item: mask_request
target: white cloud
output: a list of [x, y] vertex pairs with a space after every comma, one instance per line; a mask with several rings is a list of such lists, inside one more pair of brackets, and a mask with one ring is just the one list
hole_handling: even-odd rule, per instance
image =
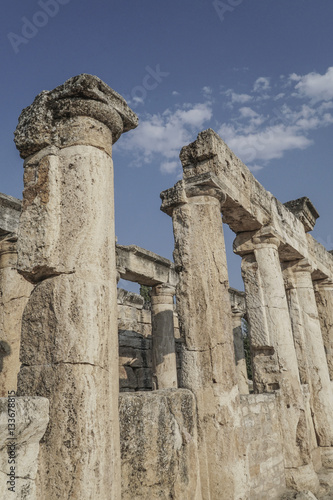
[[212, 117], [212, 112], [210, 103], [199, 103], [197, 104], [184, 104], [182, 108], [174, 111], [167, 109], [162, 114], [146, 115], [134, 132], [123, 137], [118, 146], [119, 150], [127, 151], [135, 154], [136, 158], [133, 162], [137, 164], [147, 163], [153, 161], [156, 155], [161, 155], [160, 161], [162, 157], [161, 170], [165, 173], [174, 173], [179, 162], [174, 161], [178, 158], [180, 150], [184, 145], [194, 140], [198, 132], [204, 128], [204, 124]]
[[134, 96], [133, 99], [133, 103], [136, 104], [144, 104], [144, 99], [140, 97], [136, 96]]
[[175, 161], [169, 161], [163, 162], [160, 166], [160, 170], [162, 173], [171, 174], [175, 173], [178, 169], [179, 169], [180, 165], [179, 161], [173, 160]]
[[270, 89], [270, 78], [266, 77], [259, 77], [255, 82], [253, 87], [253, 91], [256, 92], [262, 92], [267, 90]]
[[202, 88], [202, 92], [205, 98], [210, 99], [212, 95], [213, 91], [211, 87], [207, 86], [205, 86]]
[[242, 117], [247, 118], [253, 118], [258, 116], [258, 113], [254, 111], [254, 110], [249, 107], [243, 107], [239, 109], [239, 111]]
[[255, 173], [263, 169], [263, 166], [262, 166], [255, 164], [256, 165], [252, 165], [248, 166], [249, 170], [253, 173]]
[[305, 97], [310, 98], [313, 103], [321, 101], [328, 101], [333, 99], [333, 67], [329, 67], [324, 75], [314, 72], [312, 72], [302, 76], [295, 74], [296, 73], [291, 74], [289, 78], [291, 82], [299, 82], [295, 85], [296, 95], [299, 97]]
[[[221, 91], [231, 116], [228, 121], [214, 127], [228, 145], [245, 163], [253, 172], [257, 172], [271, 160], [281, 158], [288, 151], [307, 148], [313, 144], [310, 132], [333, 124], [333, 66], [323, 75], [316, 73], [300, 76], [294, 73], [288, 77], [280, 77], [274, 81], [267, 77], [258, 77], [249, 93], [239, 93], [231, 88]], [[162, 173], [178, 175], [181, 171], [178, 155], [182, 147], [195, 139], [197, 133], [209, 126], [213, 116], [212, 110], [218, 98], [212, 99], [212, 87], [204, 86], [201, 90], [205, 102], [194, 104], [184, 102], [181, 106], [150, 115], [146, 113], [141, 115], [139, 127], [132, 133], [125, 135], [116, 147], [131, 154], [134, 159], [132, 163], [139, 165], [154, 161]], [[272, 88], [275, 92], [270, 95], [267, 91]], [[178, 91], [173, 91], [172, 95], [179, 95]]]
[[247, 94], [239, 94], [235, 92], [231, 89], [228, 89], [228, 90], [223, 93], [229, 97], [230, 97], [231, 101], [231, 103], [236, 103], [243, 104], [252, 100], [253, 98], [251, 95]]
[[[282, 124], [270, 126], [249, 134], [245, 134], [231, 126], [224, 124], [219, 128], [219, 133], [223, 139], [228, 145], [245, 163], [260, 160], [266, 162], [273, 159], [281, 158], [285, 151], [296, 149], [304, 149], [312, 144], [312, 141], [307, 138], [304, 134], [300, 134], [297, 128], [285, 126]], [[258, 165], [256, 167], [258, 171]]]

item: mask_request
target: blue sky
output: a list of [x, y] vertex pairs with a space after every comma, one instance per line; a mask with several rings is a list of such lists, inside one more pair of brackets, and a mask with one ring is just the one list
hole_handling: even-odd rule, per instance
[[[260, 182], [282, 202], [308, 195], [320, 213], [313, 235], [329, 249], [333, 249], [333, 232], [331, 218], [333, 211], [332, 191], [333, 72], [332, 45], [333, 3], [313, 0], [184, 0], [161, 2], [150, 0], [105, 1], [101, 0], [4, 0], [1, 21], [1, 59], [2, 69], [1, 116], [1, 192], [22, 198], [22, 164], [13, 142], [13, 134], [20, 113], [40, 91], [52, 89], [70, 77], [84, 72], [97, 75], [127, 99], [140, 120], [139, 128], [122, 136], [114, 148], [116, 231], [120, 244], [137, 244], [172, 259], [173, 241], [171, 219], [160, 211], [159, 192], [174, 185], [181, 175], [179, 152], [182, 146], [194, 140], [199, 131], [212, 127], [251, 169]], [[242, 289], [239, 257], [233, 256], [231, 250], [233, 235], [226, 230], [230, 284]]]

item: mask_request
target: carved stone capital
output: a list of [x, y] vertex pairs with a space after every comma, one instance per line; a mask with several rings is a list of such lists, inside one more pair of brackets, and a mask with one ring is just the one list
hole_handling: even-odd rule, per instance
[[324, 290], [333, 291], [333, 279], [331, 278], [326, 278], [326, 279], [314, 281], [314, 285], [316, 289], [320, 290]]
[[177, 182], [174, 187], [164, 191], [160, 195], [162, 201], [161, 210], [169, 215], [172, 215], [173, 209], [188, 202], [190, 198], [202, 196], [216, 198], [222, 206], [226, 199], [222, 186], [218, 178], [210, 172], [197, 175], [181, 181]]
[[[102, 123], [111, 131], [113, 144], [117, 141], [122, 133], [137, 127], [138, 119], [136, 115], [128, 106], [124, 99], [101, 80], [95, 76], [84, 74], [68, 79], [63, 85], [51, 91], [43, 91], [35, 99], [33, 103], [22, 111], [15, 134], [15, 143], [23, 159], [48, 146], [53, 145], [64, 147], [63, 143], [69, 130], [62, 130], [64, 123], [69, 120], [78, 127], [75, 119], [79, 117], [86, 117]], [[94, 128], [92, 123], [89, 128]]]
[[172, 298], [175, 294], [175, 287], [171, 285], [165, 283], [161, 283], [163, 284], [156, 285], [152, 287], [151, 295], [152, 297], [157, 296], [172, 296]]
[[0, 269], [7, 267], [11, 267], [16, 266], [17, 260], [17, 239], [16, 235], [14, 235], [0, 241]]
[[236, 254], [243, 256], [247, 254], [252, 253], [257, 249], [271, 247], [278, 249], [281, 243], [280, 237], [276, 231], [272, 226], [263, 226], [259, 231], [255, 231], [243, 233], [239, 233], [236, 237], [233, 244], [233, 249]]

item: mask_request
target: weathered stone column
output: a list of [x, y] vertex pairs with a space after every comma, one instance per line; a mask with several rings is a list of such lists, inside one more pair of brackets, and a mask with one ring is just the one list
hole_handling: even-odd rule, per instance
[[311, 461], [310, 438], [310, 432], [307, 425], [304, 401], [300, 382], [287, 301], [278, 250], [280, 242], [273, 228], [265, 227], [254, 233], [240, 233], [236, 238], [234, 245], [235, 252], [243, 256], [242, 265], [242, 273], [244, 281], [247, 300], [247, 309], [251, 330], [251, 348], [253, 353], [254, 383], [255, 392], [265, 392], [278, 391], [279, 414], [283, 439], [287, 485], [296, 489], [309, 489], [314, 492], [318, 489], [319, 484]]
[[321, 281], [314, 281], [314, 287], [316, 300], [321, 329], [326, 355], [329, 373], [331, 382], [333, 379], [333, 280], [328, 278]]
[[18, 269], [28, 279], [37, 284], [24, 311], [22, 329], [21, 360], [23, 364], [19, 374], [18, 389], [21, 394], [47, 396], [50, 401], [50, 421], [41, 446], [38, 476], [38, 499], [120, 500], [120, 467], [118, 401], [118, 350], [113, 171], [111, 152], [112, 146], [122, 133], [136, 126], [138, 118], [127, 106], [122, 97], [97, 78], [89, 75], [79, 75], [52, 91], [42, 92], [29, 107], [22, 112], [15, 135], [16, 144], [25, 162], [23, 208], [19, 229], [18, 250]]
[[7, 391], [17, 390], [17, 377], [20, 367], [19, 353], [21, 333], [21, 324], [23, 311], [29, 296], [32, 289], [32, 285], [16, 272], [17, 256], [17, 249], [16, 247], [19, 218], [21, 211], [21, 201], [13, 197], [0, 193], [0, 397], [7, 397]]
[[175, 187], [161, 193], [162, 203], [162, 210], [172, 216], [175, 242], [174, 257], [176, 268], [179, 272], [179, 283], [177, 287], [177, 307], [182, 339], [182, 358], [181, 387], [190, 389], [195, 395], [197, 403], [201, 490], [203, 499], [236, 499], [245, 498], [246, 487], [242, 456], [241, 443], [237, 436], [240, 424], [240, 406], [233, 347], [231, 310], [228, 289], [228, 277], [221, 214], [221, 203], [223, 195], [219, 182], [213, 174], [203, 174], [177, 183]]
[[21, 328], [22, 317], [23, 311], [32, 290], [33, 286], [16, 271], [17, 255], [16, 245], [17, 237], [13, 234], [0, 241], [0, 397], [6, 397], [8, 392], [17, 389], [17, 376], [20, 368], [19, 349], [20, 351]]
[[311, 408], [311, 379], [308, 361], [308, 352], [302, 308], [299, 302], [294, 273], [290, 267], [290, 262], [283, 262], [282, 265], [286, 294], [288, 304], [291, 323], [297, 360], [299, 374], [303, 392], [308, 425], [310, 433], [310, 450], [315, 470], [319, 470], [321, 466], [321, 459], [315, 431]]
[[160, 389], [177, 388], [177, 374], [176, 359], [173, 316], [174, 314], [173, 299], [175, 292], [175, 287], [164, 284], [152, 286], [151, 301], [152, 333], [152, 358], [153, 380], [153, 390]]
[[245, 299], [245, 293], [233, 289], [229, 289], [229, 295], [231, 303], [233, 330], [233, 335], [236, 367], [237, 377], [240, 394], [249, 394], [248, 377], [246, 363], [242, 330], [242, 320], [246, 312]]
[[[297, 323], [304, 328], [304, 338], [305, 344], [304, 348], [308, 372], [308, 382], [310, 389], [310, 403], [317, 437], [318, 445], [325, 448], [322, 451], [323, 462], [325, 465], [325, 455], [329, 455], [333, 458], [333, 409], [333, 394], [330, 381], [328, 365], [326, 359], [325, 351], [313, 286], [311, 274], [313, 270], [312, 267], [306, 259], [285, 264], [286, 271], [288, 271], [288, 276], [296, 290], [298, 306], [301, 313], [301, 321]], [[295, 312], [297, 305], [290, 310]]]

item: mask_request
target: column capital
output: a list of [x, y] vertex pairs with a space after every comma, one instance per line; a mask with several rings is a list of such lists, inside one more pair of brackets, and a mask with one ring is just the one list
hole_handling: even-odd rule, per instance
[[173, 210], [178, 206], [186, 204], [192, 197], [204, 196], [216, 198], [222, 206], [226, 199], [226, 196], [224, 192], [223, 187], [218, 177], [210, 172], [191, 177], [185, 180], [183, 179], [176, 183], [174, 187], [164, 191], [160, 195], [162, 201], [161, 210], [169, 215], [172, 215]]
[[322, 290], [326, 290], [333, 291], [333, 278], [328, 278], [328, 277], [326, 278], [321, 280], [317, 280], [313, 282], [315, 289]]
[[70, 127], [75, 129], [71, 138], [72, 144], [84, 144], [90, 141], [85, 142], [83, 137], [88, 136], [88, 131], [81, 131], [77, 121], [78, 116], [92, 119], [88, 128], [92, 134], [94, 126], [93, 119], [103, 124], [110, 130], [112, 144], [116, 142], [122, 133], [137, 127], [138, 119], [136, 115], [128, 106], [124, 99], [96, 76], [82, 74], [71, 78], [51, 91], [43, 91], [35, 99], [33, 103], [22, 111], [15, 134], [15, 144], [23, 159], [51, 145], [55, 145], [61, 148], [68, 146], [68, 128], [65, 123], [70, 121]]
[[8, 267], [16, 266], [17, 262], [17, 236], [13, 235], [2, 240], [0, 240], [0, 269]]
[[154, 296], [172, 296], [172, 298], [175, 294], [176, 290], [175, 286], [166, 283], [162, 283], [154, 286], [153, 285], [151, 295]]
[[243, 232], [238, 234], [235, 239], [233, 245], [233, 251], [237, 254], [243, 256], [247, 254], [254, 253], [255, 250], [260, 248], [271, 247], [278, 249], [281, 243], [281, 240], [276, 230], [271, 226], [263, 226], [259, 231]]
[[306, 258], [303, 258], [303, 259], [291, 261], [284, 261], [282, 264], [283, 270], [289, 271], [292, 273], [299, 273], [306, 272], [311, 274], [314, 270], [314, 268], [310, 261]]

